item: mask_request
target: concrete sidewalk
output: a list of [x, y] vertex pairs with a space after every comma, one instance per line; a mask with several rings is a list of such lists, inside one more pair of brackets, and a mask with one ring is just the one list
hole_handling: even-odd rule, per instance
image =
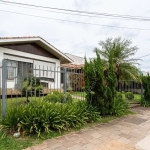
[[53, 139], [47, 140], [45, 141], [41, 144], [36, 145], [26, 149], [27, 150], [149, 150], [150, 144], [150, 132], [149, 134], [150, 128], [150, 108], [146, 108], [138, 107], [133, 109], [133, 111], [137, 113], [134, 115], [129, 115], [115, 120], [110, 123], [106, 124], [101, 124], [90, 128], [82, 129], [81, 131], [68, 134], [64, 136]]

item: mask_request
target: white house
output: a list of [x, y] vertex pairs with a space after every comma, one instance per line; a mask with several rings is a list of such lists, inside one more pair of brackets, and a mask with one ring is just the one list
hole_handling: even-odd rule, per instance
[[35, 77], [40, 78], [41, 83], [46, 87], [49, 89], [52, 88], [50, 89], [60, 88], [60, 74], [61, 76], [60, 69], [60, 64], [73, 62], [72, 61], [68, 56], [67, 56], [60, 51], [49, 43], [40, 37], [3, 37], [5, 38], [0, 38], [0, 62], [2, 67], [2, 60], [5, 59], [7, 60], [7, 75], [6, 79], [7, 85], [7, 89], [15, 89], [15, 87], [18, 83], [20, 78], [23, 78], [32, 73]]

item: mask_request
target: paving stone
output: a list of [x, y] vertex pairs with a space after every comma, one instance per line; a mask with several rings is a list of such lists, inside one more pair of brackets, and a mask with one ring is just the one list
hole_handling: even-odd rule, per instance
[[70, 146], [69, 150], [87, 150], [85, 148], [79, 145], [75, 145], [71, 147]]
[[129, 134], [122, 133], [118, 136], [122, 137], [127, 138], [127, 139], [131, 137], [131, 135]]
[[101, 141], [106, 143], [107, 142], [113, 140], [111, 138], [107, 136], [104, 136], [100, 138]]
[[89, 140], [87, 140], [93, 144], [98, 144], [102, 142], [100, 139], [94, 138]]
[[51, 141], [47, 142], [47, 147], [53, 149], [54, 149], [61, 146], [61, 143], [57, 141]]
[[95, 138], [99, 138], [103, 136], [102, 135], [98, 133], [94, 133], [90, 135]]
[[64, 140], [62, 143], [62, 145], [66, 147], [67, 148], [74, 146], [76, 143], [70, 140]]
[[86, 150], [95, 150], [97, 147], [95, 144], [89, 143], [87, 145], [83, 146]]
[[42, 144], [38, 144], [38, 145], [32, 147], [33, 150], [39, 150], [46, 149], [47, 148], [47, 144], [43, 143]]
[[89, 143], [87, 140], [80, 138], [78, 140], [74, 141], [76, 143], [81, 146], [83, 146]]
[[85, 135], [81, 135], [80, 138], [82, 138], [86, 140], [89, 140], [93, 138], [92, 136], [88, 134], [83, 134]]
[[118, 140], [126, 144], [130, 143], [131, 141], [129, 139], [122, 137]]
[[71, 134], [70, 136], [70, 134], [66, 136], [69, 140], [73, 140], [74, 141], [80, 138], [79, 137], [79, 136], [75, 134]]
[[134, 124], [138, 125], [148, 120], [141, 118], [137, 117], [133, 117], [133, 118], [126, 119], [126, 121]]
[[[58, 147], [52, 150], [69, 150], [65, 147], [63, 146], [59, 146], [61, 147]], [[45, 149], [44, 148], [44, 150], [45, 150]]]

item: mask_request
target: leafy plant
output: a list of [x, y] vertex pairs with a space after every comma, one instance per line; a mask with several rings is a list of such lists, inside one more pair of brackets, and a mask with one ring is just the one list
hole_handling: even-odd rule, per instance
[[105, 101], [104, 103], [106, 96], [106, 88], [103, 83], [104, 81], [104, 77], [102, 64], [100, 56], [96, 51], [96, 56], [97, 56], [94, 60], [90, 60], [89, 63], [85, 57], [85, 64], [83, 69], [84, 73], [84, 89], [86, 93], [86, 97], [88, 104], [94, 106], [92, 107], [97, 107], [101, 114], [104, 114], [104, 109], [106, 108], [105, 105]]
[[143, 96], [141, 100], [141, 105], [147, 107], [145, 106], [150, 106], [150, 78], [149, 73], [147, 76], [143, 76], [141, 77], [142, 83], [143, 89], [144, 87], [144, 92]]
[[125, 96], [128, 100], [133, 100], [134, 98], [134, 94], [131, 92], [127, 92], [126, 91]]
[[115, 98], [113, 106], [112, 113], [114, 115], [121, 116], [129, 112], [129, 107], [130, 109], [129, 104], [129, 103], [123, 99], [119, 97], [117, 98]]
[[116, 97], [118, 99], [122, 99], [123, 97], [121, 92], [117, 92]]
[[72, 97], [70, 93], [68, 92], [64, 93], [66, 94], [56, 91], [54, 91], [52, 92], [46, 96], [44, 98], [45, 101], [57, 103], [58, 102], [59, 103], [63, 103], [67, 102], [71, 103], [72, 101]]
[[30, 96], [34, 96], [32, 95], [36, 96], [40, 96], [38, 95], [42, 94], [43, 90], [43, 87], [40, 83], [40, 79], [38, 78], [33, 77], [35, 76], [30, 76], [32, 77], [25, 78], [20, 89], [20, 90], [22, 94], [22, 96], [26, 96], [27, 100], [27, 102], [29, 102], [28, 97]]
[[84, 76], [85, 82], [85, 86], [86, 98], [89, 104], [90, 104], [94, 107], [97, 107], [100, 112], [102, 115], [106, 115], [110, 114], [110, 110], [112, 109], [114, 99], [116, 95], [116, 89], [115, 91], [116, 83], [116, 76], [113, 65], [112, 60], [113, 62], [113, 53], [114, 52], [110, 53], [109, 60], [109, 68], [105, 73], [103, 66], [100, 56], [96, 50], [96, 56], [97, 56], [94, 60], [90, 60], [88, 63], [85, 57], [85, 66], [83, 70], [84, 72], [85, 78]]
[[33, 101], [23, 106], [19, 106], [18, 109], [13, 108], [8, 111], [6, 117], [2, 120], [1, 124], [6, 128], [8, 128], [13, 132], [18, 131], [22, 133], [29, 134], [36, 134], [39, 138], [43, 132], [51, 133], [52, 130], [57, 130], [60, 132], [64, 130], [68, 130], [71, 128], [78, 128], [85, 124], [89, 122], [92, 122], [100, 119], [100, 115], [98, 111], [94, 108], [86, 103], [86, 101], [80, 101], [69, 103], [50, 103], [46, 101]]

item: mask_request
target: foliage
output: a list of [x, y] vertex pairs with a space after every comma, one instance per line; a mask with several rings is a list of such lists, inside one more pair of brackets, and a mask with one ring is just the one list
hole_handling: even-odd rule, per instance
[[131, 46], [132, 43], [131, 40], [125, 39], [122, 40], [121, 37], [119, 37], [114, 39], [110, 38], [106, 39], [106, 41], [100, 41], [99, 44], [101, 47], [101, 49], [96, 48], [95, 51], [98, 51], [103, 58], [103, 65], [106, 71], [109, 67], [109, 57], [113, 50], [114, 55], [113, 56], [113, 64], [117, 77], [118, 80], [133, 80], [138, 81], [140, 80], [139, 75], [139, 71], [135, 65], [136, 64], [137, 64], [138, 59], [134, 59], [130, 57], [134, 55], [138, 49], [136, 46]]
[[50, 133], [52, 129], [53, 130], [57, 130], [60, 132], [63, 130], [69, 130], [69, 128], [77, 128], [89, 122], [92, 122], [100, 119], [100, 117], [99, 113], [96, 109], [91, 106], [87, 105], [86, 101], [81, 101], [70, 103], [64, 103], [66, 104], [58, 103], [51, 103], [44, 101], [34, 101], [36, 102], [31, 102], [27, 104], [24, 106], [20, 106], [17, 108], [10, 109], [7, 113], [7, 116], [2, 120], [1, 124], [6, 127], [13, 131], [13, 132], [19, 130], [17, 131], [23, 132], [27, 134], [37, 134], [39, 137], [43, 132]]
[[115, 96], [116, 96], [116, 89], [115, 91], [116, 83], [116, 77], [112, 61], [113, 61], [113, 51], [110, 53], [109, 58], [109, 67], [106, 73], [104, 70], [101, 58], [97, 51], [96, 50], [96, 56], [98, 57], [93, 60], [90, 60], [90, 62], [87, 62], [86, 58], [85, 61], [85, 66], [83, 70], [84, 70], [85, 80], [85, 88], [86, 96], [88, 103], [92, 105], [93, 106], [98, 107], [98, 109], [102, 115], [107, 115], [111, 113], [110, 111], [112, 108]]
[[131, 92], [127, 92], [126, 91], [125, 96], [128, 100], [133, 100], [134, 98], [134, 94]]
[[150, 78], [149, 73], [147, 76], [143, 76], [141, 77], [142, 83], [143, 89], [144, 87], [144, 92], [143, 96], [141, 100], [141, 104], [144, 106], [150, 106]]
[[38, 95], [42, 94], [43, 87], [40, 83], [40, 79], [38, 78], [33, 77], [35, 76], [30, 76], [32, 77], [25, 78], [22, 84], [22, 86], [20, 90], [21, 90], [22, 94], [22, 96], [26, 96], [27, 98], [27, 102], [28, 100], [28, 96], [34, 96], [32, 95], [36, 96], [40, 96]]
[[72, 98], [70, 93], [68, 92], [65, 93], [65, 94], [61, 92], [56, 91], [52, 91], [54, 92], [51, 92], [51, 94], [49, 94], [46, 96], [44, 98], [45, 101], [57, 103], [57, 102], [60, 103], [68, 102], [71, 103], [72, 102]]
[[[116, 87], [117, 79], [115, 73], [113, 65], [113, 57], [114, 55], [113, 50], [109, 55], [109, 67], [106, 75], [107, 89], [107, 94], [106, 92], [107, 96], [107, 102], [106, 106], [108, 107], [108, 110], [111, 110], [113, 106], [114, 100], [114, 99], [116, 96], [116, 89], [115, 91]], [[109, 111], [108, 113], [110, 113]]]
[[112, 113], [114, 115], [121, 116], [128, 113], [129, 111], [129, 103], [123, 99], [118, 97], [119, 98], [115, 98], [113, 106]]
[[88, 104], [93, 105], [91, 106], [97, 107], [101, 114], [103, 114], [105, 113], [105, 109], [108, 109], [105, 106], [106, 92], [106, 88], [103, 83], [104, 81], [104, 77], [102, 64], [100, 56], [96, 51], [96, 56], [98, 57], [93, 60], [90, 60], [89, 63], [85, 57], [85, 64], [83, 69], [84, 73], [84, 80], [85, 86], [84, 84], [84, 89], [86, 93], [86, 97]]
[[123, 97], [121, 92], [117, 92], [116, 97], [118, 99], [122, 99]]

